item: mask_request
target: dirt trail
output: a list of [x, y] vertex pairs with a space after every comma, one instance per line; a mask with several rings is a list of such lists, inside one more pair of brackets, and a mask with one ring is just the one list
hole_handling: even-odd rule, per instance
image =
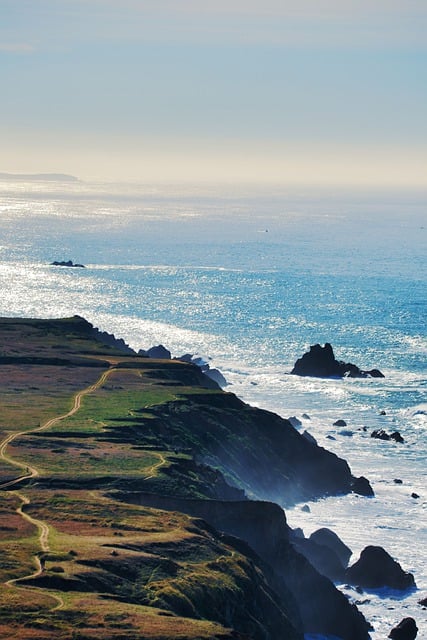
[[84, 396], [90, 394], [102, 385], [110, 374], [117, 369], [111, 368], [103, 373], [99, 379], [93, 384], [75, 394], [73, 406], [67, 413], [51, 418], [40, 426], [33, 429], [13, 433], [6, 437], [0, 444], [0, 458], [15, 466], [26, 470], [26, 474], [7, 482], [0, 484], [0, 490], [12, 486], [21, 482], [25, 479], [35, 478], [39, 475], [37, 469], [15, 460], [6, 454], [6, 449], [12, 441], [22, 436], [42, 431], [67, 418], [75, 414], [79, 409], [81, 405], [81, 401]]
[[[51, 418], [40, 426], [30, 430], [17, 432], [9, 435], [0, 443], [0, 458], [8, 463], [20, 468], [26, 470], [26, 474], [18, 477], [13, 480], [0, 484], [0, 489], [4, 489], [16, 485], [24, 480], [37, 477], [39, 474], [36, 468], [25, 464], [14, 459], [6, 454], [7, 447], [16, 439], [22, 436], [42, 431], [67, 418], [75, 414], [81, 406], [82, 398], [98, 389], [105, 381], [116, 369], [110, 368], [102, 374], [98, 380], [93, 384], [75, 394], [72, 408], [67, 413]], [[15, 490], [15, 495], [21, 499], [21, 505], [15, 510], [19, 515], [37, 528], [39, 533], [38, 538], [39, 544], [42, 552], [49, 552], [49, 528], [47, 524], [40, 520], [33, 518], [22, 509], [30, 503], [30, 498]], [[33, 579], [41, 575], [43, 571], [43, 567], [38, 555], [35, 555], [36, 571], [26, 576], [10, 580], [4, 584], [8, 586], [17, 585], [21, 581]], [[64, 606], [64, 602], [61, 597], [53, 594], [48, 594], [55, 600], [56, 605], [51, 611], [58, 610]], [[19, 587], [22, 588], [32, 589], [32, 587]]]
[[151, 473], [143, 479], [146, 480], [150, 479], [154, 477], [155, 477], [156, 473], [157, 470], [161, 467], [167, 463], [167, 461], [165, 457], [160, 453], [156, 453], [156, 454], [159, 458], [159, 462], [151, 466], [148, 470]]

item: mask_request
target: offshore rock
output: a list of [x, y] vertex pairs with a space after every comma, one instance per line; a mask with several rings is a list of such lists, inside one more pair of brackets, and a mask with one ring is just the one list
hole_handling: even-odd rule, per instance
[[325, 576], [332, 581], [343, 581], [344, 578], [345, 568], [342, 564], [336, 552], [332, 549], [316, 542], [311, 538], [306, 538], [299, 536], [292, 536], [292, 543], [295, 549], [304, 556], [317, 571], [323, 576]]
[[378, 377], [385, 377], [378, 369], [367, 370], [363, 370], [354, 364], [336, 360], [332, 347], [330, 343], [325, 343], [324, 348], [319, 344], [311, 346], [309, 351], [296, 361], [291, 373], [295, 375], [325, 378], [332, 378], [353, 377], [357, 378]]
[[353, 493], [367, 497], [372, 497], [375, 495], [373, 490], [367, 478], [363, 476], [354, 479], [351, 488]]
[[409, 617], [403, 619], [397, 626], [392, 629], [388, 637], [394, 640], [415, 640], [418, 632], [418, 629], [416, 625], [416, 622], [413, 618]]
[[375, 589], [385, 587], [402, 591], [415, 587], [415, 581], [413, 575], [404, 571], [399, 563], [392, 558], [382, 547], [376, 546], [368, 546], [362, 551], [359, 559], [355, 564], [348, 568], [345, 575], [346, 579], [350, 584], [355, 585], [370, 589]]
[[77, 263], [73, 263], [73, 261], [69, 260], [67, 261], [54, 261], [49, 265], [53, 266], [70, 267], [85, 268], [85, 265]]
[[377, 429], [379, 430], [375, 430], [371, 433], [371, 437], [374, 438], [387, 441], [393, 440], [399, 443], [404, 443], [404, 439], [398, 431], [392, 432], [394, 433], [389, 434], [383, 429]]
[[351, 549], [343, 542], [335, 532], [327, 528], [320, 528], [312, 533], [309, 538], [309, 539], [318, 544], [329, 548], [337, 555], [343, 568], [347, 568], [352, 553]]

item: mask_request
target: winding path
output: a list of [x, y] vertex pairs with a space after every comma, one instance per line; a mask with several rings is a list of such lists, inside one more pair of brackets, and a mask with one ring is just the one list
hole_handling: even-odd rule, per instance
[[76, 393], [74, 397], [74, 402], [72, 408], [66, 413], [62, 415], [54, 417], [50, 419], [38, 427], [29, 430], [12, 433], [3, 440], [0, 445], [0, 458], [13, 465], [22, 469], [26, 469], [27, 473], [13, 480], [0, 484], [0, 489], [4, 489], [19, 483], [26, 479], [37, 477], [39, 475], [37, 469], [15, 460], [6, 454], [6, 450], [10, 443], [19, 437], [42, 431], [49, 428], [55, 424], [75, 414], [79, 409], [81, 405], [81, 401], [84, 396], [90, 394], [102, 385], [110, 374], [117, 370], [114, 368], [110, 368], [102, 374], [96, 382], [88, 387]]
[[[99, 379], [93, 384], [75, 394], [72, 408], [67, 413], [51, 418], [41, 425], [33, 429], [13, 433], [6, 437], [0, 444], [0, 458], [8, 463], [20, 468], [26, 470], [26, 474], [9, 481], [0, 484], [0, 490], [16, 485], [25, 480], [37, 477], [39, 474], [36, 468], [27, 465], [14, 459], [6, 454], [7, 447], [16, 439], [22, 436], [42, 431], [67, 418], [73, 415], [80, 409], [82, 398], [98, 389], [105, 381], [116, 369], [112, 367], [101, 375]], [[49, 528], [47, 524], [41, 520], [33, 518], [22, 509], [30, 503], [30, 498], [15, 490], [15, 494], [21, 501], [21, 505], [15, 510], [19, 515], [33, 525], [38, 529], [38, 540], [42, 552], [49, 552]], [[36, 571], [26, 576], [9, 580], [5, 584], [9, 586], [17, 585], [21, 581], [33, 579], [41, 575], [43, 571], [43, 566], [38, 555], [35, 555]], [[51, 611], [58, 610], [64, 606], [64, 602], [61, 597], [53, 594], [48, 594], [56, 601], [56, 605]], [[28, 589], [33, 588], [27, 586]]]
[[151, 466], [148, 470], [151, 474], [147, 476], [143, 479], [148, 480], [154, 477], [155, 477], [157, 470], [161, 467], [167, 463], [167, 461], [165, 457], [160, 453], [156, 453], [156, 454], [159, 458], [159, 462]]

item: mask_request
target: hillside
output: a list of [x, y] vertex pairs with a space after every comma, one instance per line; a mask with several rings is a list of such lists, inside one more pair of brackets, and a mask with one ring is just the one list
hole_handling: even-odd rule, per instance
[[347, 640], [367, 638], [368, 626], [355, 608], [292, 547], [284, 511], [270, 502], [286, 505], [317, 496], [351, 491], [354, 480], [346, 463], [298, 434], [287, 420], [244, 404], [234, 394], [223, 392], [194, 365], [172, 360], [155, 360], [135, 355], [121, 340], [99, 332], [80, 317], [58, 320], [0, 319], [0, 497], [0, 538], [4, 552], [0, 564], [0, 638], [29, 638], [239, 638], [301, 640], [304, 632], [330, 633]]

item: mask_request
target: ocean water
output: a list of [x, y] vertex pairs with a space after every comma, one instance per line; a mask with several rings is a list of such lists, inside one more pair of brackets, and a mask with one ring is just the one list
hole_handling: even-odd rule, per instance
[[[417, 602], [427, 595], [427, 488], [426, 484], [427, 374], [426, 294], [427, 290], [426, 193], [408, 192], [297, 190], [227, 186], [112, 185], [77, 182], [0, 181], [0, 315], [7, 316], [58, 317], [80, 314], [101, 329], [114, 333], [137, 349], [164, 343], [175, 357], [187, 352], [203, 356], [226, 376], [230, 390], [249, 403], [277, 412], [284, 417], [296, 416], [320, 444], [348, 460], [354, 474], [368, 477], [376, 493], [373, 499], [354, 495], [311, 502], [309, 513], [299, 505], [286, 511], [290, 525], [302, 527], [306, 535], [323, 525], [332, 528], [353, 551], [352, 563], [367, 544], [381, 545], [415, 576], [418, 591], [404, 595], [387, 591], [361, 594], [340, 585], [373, 625], [372, 640], [382, 640], [403, 617], [415, 617], [421, 638], [427, 636], [427, 613]], [[312, 344], [331, 342], [337, 357], [366, 369], [380, 368], [385, 379], [341, 380], [306, 379], [288, 375], [294, 363]], [[369, 433], [378, 428], [402, 433], [404, 444], [374, 440]], [[49, 266], [51, 261], [70, 259], [86, 265], [86, 269], [69, 269]], [[345, 429], [332, 425], [338, 418], [347, 421]]]

